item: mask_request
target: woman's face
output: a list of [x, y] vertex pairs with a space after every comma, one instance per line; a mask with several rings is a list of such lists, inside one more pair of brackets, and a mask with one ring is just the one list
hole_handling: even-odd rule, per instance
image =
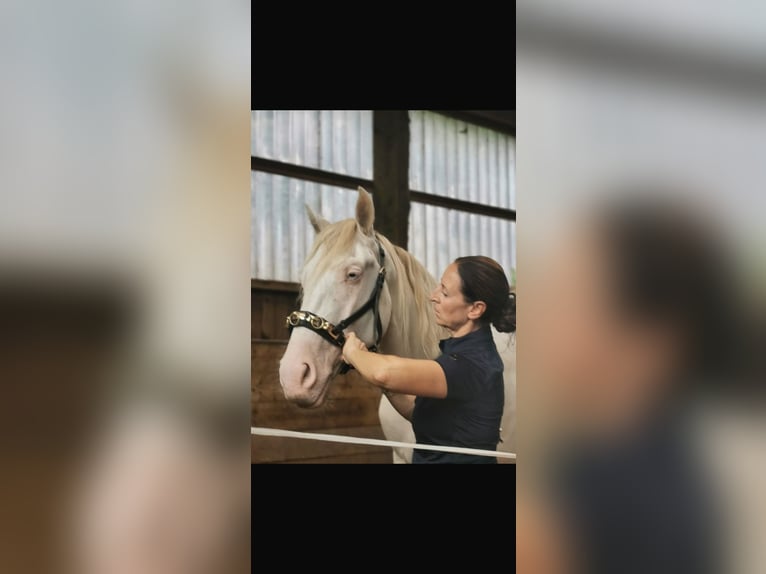
[[545, 268], [539, 275], [530, 277], [529, 324], [525, 339], [525, 357], [533, 371], [527, 372], [538, 388], [547, 392], [561, 410], [558, 415], [594, 424], [629, 417], [649, 401], [672, 366], [677, 350], [674, 339], [661, 328], [628, 319], [620, 313], [607, 252], [600, 237], [586, 231], [568, 236], [543, 264]]
[[469, 320], [468, 314], [474, 305], [466, 302], [461, 290], [461, 280], [457, 270], [457, 264], [453, 263], [447, 267], [442, 276], [440, 282], [431, 294], [431, 299], [438, 324], [452, 331], [456, 331]]

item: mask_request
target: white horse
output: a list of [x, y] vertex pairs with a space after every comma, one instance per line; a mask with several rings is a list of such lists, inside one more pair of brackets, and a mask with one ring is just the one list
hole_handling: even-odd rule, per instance
[[[433, 359], [439, 355], [438, 341], [449, 336], [447, 331], [436, 324], [429, 298], [437, 282], [413, 256], [374, 231], [374, 207], [371, 196], [360, 187], [355, 218], [330, 223], [306, 206], [310, 221], [317, 234], [301, 273], [302, 308], [336, 324], [364, 305], [374, 290], [379, 267], [378, 240], [385, 253], [384, 262], [386, 274], [378, 305], [382, 328], [382, 335], [379, 346], [381, 352], [410, 358]], [[331, 382], [342, 366], [341, 350], [310, 329], [298, 328], [293, 330], [280, 364], [280, 381], [286, 399], [305, 407], [317, 407], [321, 405]], [[515, 336], [493, 331], [495, 341], [504, 363], [505, 402], [499, 451], [515, 452]], [[411, 423], [401, 416], [382, 394], [379, 409], [381, 427], [388, 440], [415, 443], [415, 438]], [[369, 311], [349, 327], [370, 347], [375, 342], [374, 315]], [[410, 463], [413, 449], [394, 448], [393, 459], [395, 463]]]

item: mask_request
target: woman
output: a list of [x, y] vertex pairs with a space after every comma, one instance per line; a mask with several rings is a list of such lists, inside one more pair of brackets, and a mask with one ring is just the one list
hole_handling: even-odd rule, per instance
[[536, 318], [525, 332], [526, 380], [533, 380], [524, 403], [537, 407], [530, 416], [545, 428], [544, 436], [530, 437], [537, 428], [525, 427], [525, 445], [534, 440], [533, 464], [524, 464], [520, 491], [526, 499], [535, 498], [517, 523], [521, 553], [530, 564], [528, 572], [644, 573], [649, 572], [717, 572], [723, 520], [719, 513], [715, 476], [710, 474], [710, 459], [695, 435], [703, 418], [694, 412], [704, 384], [732, 379], [727, 373], [735, 365], [738, 348], [736, 273], [710, 222], [663, 198], [657, 200], [644, 194], [602, 205], [586, 219], [573, 219], [550, 253], [556, 257], [537, 261], [546, 271], [529, 275], [530, 311]]
[[[460, 257], [449, 265], [431, 296], [437, 323], [450, 331], [453, 337], [440, 341], [441, 355], [434, 360], [408, 359], [390, 355], [370, 353], [353, 332], [349, 334], [343, 349], [344, 360], [354, 366], [363, 377], [381, 388], [401, 415], [412, 422], [417, 443], [494, 450], [497, 446], [504, 403], [503, 364], [493, 340], [490, 324], [501, 332], [515, 332], [515, 295], [511, 293], [504, 269], [491, 258], [480, 256]], [[497, 463], [497, 458], [414, 449], [413, 463]]]

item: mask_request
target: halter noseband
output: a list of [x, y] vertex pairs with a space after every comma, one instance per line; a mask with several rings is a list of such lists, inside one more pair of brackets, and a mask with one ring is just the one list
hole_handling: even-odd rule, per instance
[[[378, 247], [380, 267], [373, 292], [365, 303], [353, 313], [343, 320], [334, 325], [322, 317], [312, 312], [304, 310], [294, 311], [286, 317], [286, 327], [292, 332], [292, 328], [299, 327], [308, 328], [332, 344], [340, 348], [344, 346], [346, 339], [343, 331], [369, 311], [372, 310], [374, 317], [375, 343], [367, 349], [376, 353], [382, 336], [382, 325], [379, 313], [379, 300], [386, 274], [385, 261], [385, 253], [379, 240], [376, 240]], [[348, 371], [352, 367], [344, 362], [340, 373]]]

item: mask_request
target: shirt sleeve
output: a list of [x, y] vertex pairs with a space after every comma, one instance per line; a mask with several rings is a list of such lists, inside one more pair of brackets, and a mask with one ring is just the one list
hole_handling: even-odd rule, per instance
[[447, 398], [453, 399], [466, 400], [475, 396], [476, 390], [475, 380], [476, 374], [476, 366], [471, 364], [467, 359], [459, 355], [446, 353], [439, 356], [435, 361], [441, 366], [444, 371], [447, 385]]

